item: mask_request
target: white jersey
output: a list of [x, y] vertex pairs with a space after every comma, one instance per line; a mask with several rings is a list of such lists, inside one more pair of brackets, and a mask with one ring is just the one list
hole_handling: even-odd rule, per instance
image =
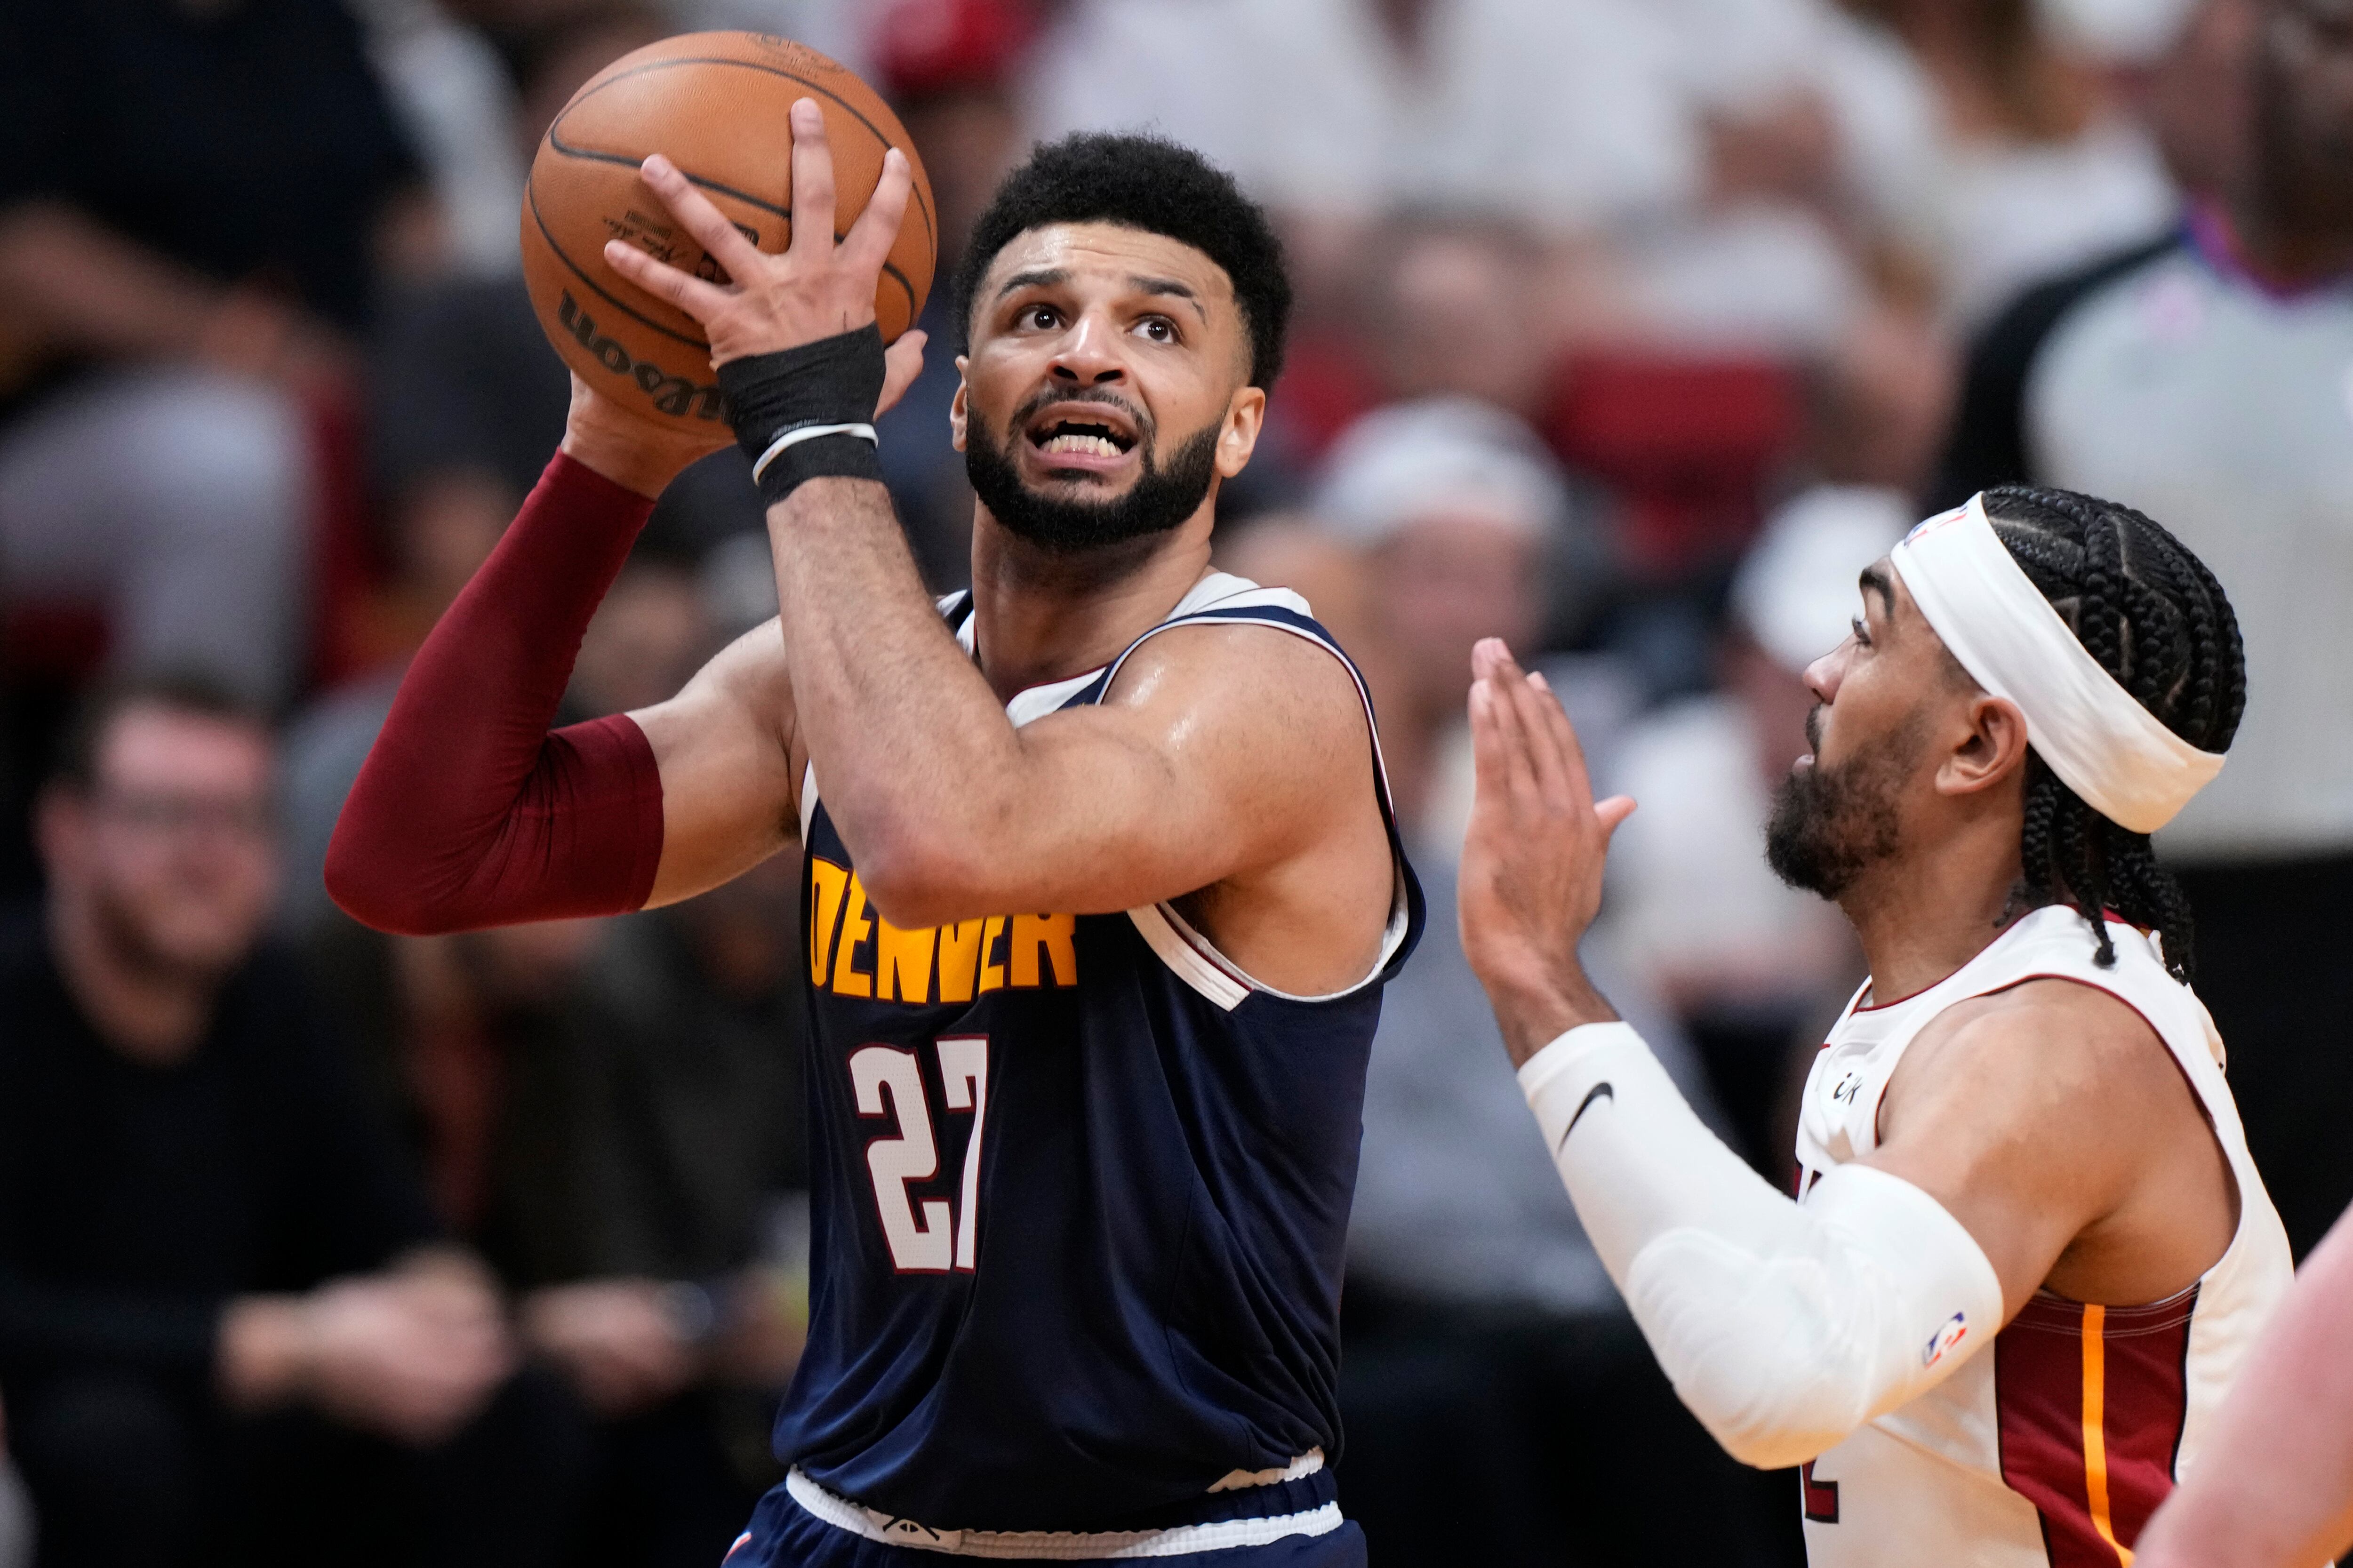
[[1861, 1429], [1803, 1468], [1804, 1528], [1811, 1568], [1934, 1562], [1978, 1568], [2119, 1568], [2157, 1505], [2195, 1461], [2218, 1405], [2294, 1276], [2289, 1243], [2251, 1159], [2224, 1072], [2224, 1051], [2202, 1003], [2164, 969], [2156, 942], [2137, 929], [2111, 921], [2116, 966], [2097, 967], [2092, 933], [2073, 909], [2053, 905], [2027, 915], [1953, 975], [1911, 997], [1873, 1006], [1851, 1002], [1812, 1066], [1802, 1105], [1797, 1151], [1801, 1197], [1827, 1170], [1876, 1148], [1879, 1103], [1906, 1048], [1926, 1025], [1953, 1005], [2035, 978], [2062, 977], [2107, 991], [2140, 1014], [2167, 1045], [2210, 1119], [2239, 1188], [2240, 1223], [2226, 1253], [2197, 1283], [2168, 1300], [2131, 1307], [2086, 1305], [2042, 1290], [1988, 1343], [1956, 1345], [1969, 1360], [1930, 1392]]

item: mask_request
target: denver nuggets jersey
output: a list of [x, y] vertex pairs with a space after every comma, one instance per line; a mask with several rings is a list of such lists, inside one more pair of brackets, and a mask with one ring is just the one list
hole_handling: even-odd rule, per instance
[[2027, 915], [1953, 975], [1916, 995], [1874, 1007], [1851, 1002], [1813, 1065], [1805, 1092], [1798, 1143], [1801, 1193], [1831, 1167], [1876, 1149], [1879, 1103], [1904, 1053], [1926, 1025], [1954, 1004], [2036, 978], [2064, 977], [2111, 994], [2138, 1012], [2166, 1044], [2207, 1114], [2239, 1190], [2240, 1223], [2226, 1253], [2194, 1286], [2166, 1300], [2127, 1307], [2085, 1305], [2042, 1290], [1942, 1384], [1854, 1434], [1803, 1468], [1805, 1534], [1812, 1568], [1932, 1561], [1989, 1568], [2120, 1568], [2156, 1507], [2195, 1462], [2216, 1410], [2294, 1275], [2288, 1241], [2251, 1158], [2223, 1071], [2224, 1052], [2202, 1004], [2164, 969], [2157, 943], [2136, 928], [2110, 921], [2115, 968], [2097, 967], [2092, 936], [2073, 909], [2053, 905]]
[[[793, 1496], [848, 1529], [921, 1521], [935, 1550], [944, 1532], [1126, 1531], [1311, 1513], [1340, 1522], [1325, 1454], [1336, 1455], [1337, 1304], [1366, 1068], [1383, 985], [1409, 956], [1423, 921], [1420, 895], [1399, 847], [1375, 739], [1366, 766], [1396, 858], [1393, 907], [1379, 956], [1361, 984], [1324, 997], [1286, 995], [1252, 982], [1166, 903], [1110, 915], [1016, 911], [932, 930], [898, 931], [873, 910], [811, 774], [804, 780], [805, 907], [812, 1001], [813, 1278], [809, 1342], [776, 1427], [777, 1457], [797, 1470]], [[1172, 626], [1253, 626], [1299, 636], [1348, 661], [1296, 595], [1214, 574], [1104, 669], [1017, 694], [1007, 711], [1016, 725], [1101, 700], [1134, 646]], [[943, 605], [967, 652], [974, 647], [970, 604], [962, 596]]]

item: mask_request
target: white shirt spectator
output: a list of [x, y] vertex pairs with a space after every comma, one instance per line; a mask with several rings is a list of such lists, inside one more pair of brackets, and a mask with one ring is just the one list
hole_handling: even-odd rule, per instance
[[1078, 130], [1155, 129], [1205, 153], [1271, 205], [1309, 213], [1365, 216], [1404, 202], [1501, 205], [1562, 230], [1605, 227], [1690, 203], [1702, 187], [1704, 150], [1686, 110], [1673, 35], [1635, 0], [1451, 0], [1435, 10], [1422, 58], [1406, 60], [1363, 0], [1079, 0], [1041, 49], [1030, 95], [1036, 133], [1048, 139]]

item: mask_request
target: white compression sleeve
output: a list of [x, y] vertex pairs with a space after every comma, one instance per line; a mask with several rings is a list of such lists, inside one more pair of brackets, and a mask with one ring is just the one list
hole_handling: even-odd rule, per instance
[[1848, 1163], [1821, 1177], [1802, 1205], [1774, 1190], [1702, 1124], [1637, 1033], [1622, 1023], [1573, 1029], [1526, 1061], [1519, 1077], [1587, 1233], [1682, 1399], [1731, 1455], [1751, 1465], [1770, 1468], [1805, 1461], [1939, 1382], [1995, 1333], [2003, 1316], [2000, 1286], [1980, 1247], [1934, 1198], [1900, 1177]]

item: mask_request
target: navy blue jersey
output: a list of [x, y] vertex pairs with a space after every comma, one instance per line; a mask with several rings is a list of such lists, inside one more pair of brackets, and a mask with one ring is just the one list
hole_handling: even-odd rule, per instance
[[[776, 1455], [830, 1491], [886, 1514], [952, 1530], [1088, 1531], [1176, 1522], [1233, 1472], [1281, 1471], [1319, 1450], [1337, 1457], [1337, 1310], [1367, 1061], [1383, 989], [1419, 938], [1423, 902], [1397, 837], [1375, 741], [1365, 784], [1378, 797], [1398, 868], [1392, 916], [1379, 961], [1363, 984], [1326, 997], [1292, 997], [1250, 982], [1166, 904], [1117, 914], [1024, 913], [902, 931], [874, 912], [810, 775], [804, 780], [805, 894], [811, 985], [812, 1289], [809, 1342], [777, 1426]], [[1296, 595], [1213, 574], [1155, 629], [1227, 623], [1282, 629], [1344, 656]], [[1102, 699], [1125, 655], [1103, 670], [1018, 694], [1007, 710], [1017, 724]], [[969, 600], [947, 610], [969, 648]]]

